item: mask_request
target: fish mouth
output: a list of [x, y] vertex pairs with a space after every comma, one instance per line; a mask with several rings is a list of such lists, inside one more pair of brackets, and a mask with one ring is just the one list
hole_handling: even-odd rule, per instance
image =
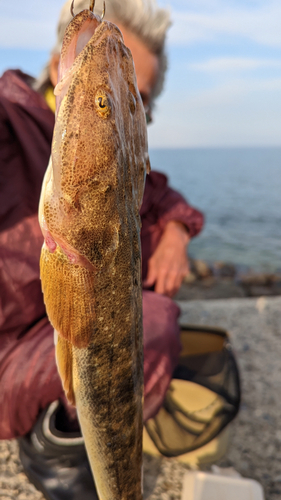
[[96, 16], [90, 11], [84, 10], [73, 18], [67, 28], [68, 37], [64, 37], [64, 40], [62, 48], [59, 72], [58, 77], [59, 82], [65, 75], [74, 62], [76, 58], [82, 51], [95, 33], [96, 29], [101, 23], [101, 19]]
[[89, 10], [84, 10], [74, 17], [67, 27], [65, 32], [58, 70], [58, 82], [54, 90], [54, 93], [56, 97], [56, 112], [58, 113], [59, 108], [64, 96], [66, 95], [70, 82], [74, 73], [76, 72], [77, 68], [74, 64], [78, 57], [95, 34], [96, 30], [101, 24], [101, 19], [96, 16]]
[[[73, 76], [79, 68], [83, 58], [83, 53], [89, 44], [93, 45], [97, 45], [108, 32], [108, 21], [102, 21], [100, 17], [88, 10], [84, 10], [75, 16], [69, 24], [65, 32], [58, 72], [58, 82], [54, 90], [54, 93], [56, 97], [56, 111], [58, 111], [63, 98], [66, 94]], [[122, 39], [122, 34], [116, 26], [116, 30]]]

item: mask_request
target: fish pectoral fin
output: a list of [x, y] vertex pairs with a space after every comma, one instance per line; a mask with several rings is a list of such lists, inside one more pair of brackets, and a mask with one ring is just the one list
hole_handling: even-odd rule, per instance
[[55, 330], [56, 344], [56, 360], [59, 373], [66, 396], [70, 404], [75, 405], [75, 396], [73, 386], [73, 366], [72, 345], [65, 339]]
[[74, 346], [80, 348], [87, 347], [91, 339], [95, 329], [96, 319], [94, 293], [94, 272], [80, 265], [70, 263], [66, 255], [65, 255], [58, 246], [53, 254], [48, 251], [47, 247], [43, 246], [40, 261], [40, 269], [42, 288], [48, 316], [51, 323], [54, 328], [60, 335]]

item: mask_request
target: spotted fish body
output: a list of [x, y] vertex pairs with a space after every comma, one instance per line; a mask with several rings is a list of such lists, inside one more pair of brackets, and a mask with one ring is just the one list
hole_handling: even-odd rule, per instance
[[44, 299], [49, 318], [57, 333], [56, 356], [59, 371], [67, 397], [76, 406], [99, 496], [103, 500], [141, 500], [143, 363], [142, 358], [142, 318], [140, 228], [139, 208], [141, 203], [146, 172], [149, 168], [145, 116], [137, 86], [131, 53], [124, 45], [121, 31], [113, 24], [102, 20], [86, 9], [72, 19], [65, 33], [61, 56], [59, 82], [55, 90], [57, 97], [57, 113], [50, 161], [43, 183], [39, 211], [39, 220], [45, 240], [41, 253], [40, 268]]

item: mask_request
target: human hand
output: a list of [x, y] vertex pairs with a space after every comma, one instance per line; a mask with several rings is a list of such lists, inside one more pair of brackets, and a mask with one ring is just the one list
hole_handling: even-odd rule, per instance
[[189, 272], [189, 268], [187, 254], [187, 246], [190, 240], [190, 237], [185, 226], [181, 222], [173, 221], [169, 221], [166, 226], [161, 239], [155, 251], [148, 261], [148, 271], [146, 279], [143, 284], [144, 288], [148, 288], [155, 285], [155, 292], [171, 297], [177, 292], [181, 285], [183, 279]]

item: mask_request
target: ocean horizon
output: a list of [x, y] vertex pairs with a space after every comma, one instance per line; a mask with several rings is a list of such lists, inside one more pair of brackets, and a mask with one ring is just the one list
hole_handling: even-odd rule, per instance
[[205, 226], [199, 236], [193, 239], [189, 247], [189, 253], [192, 257], [212, 262], [217, 261], [230, 262], [237, 265], [251, 267], [254, 271], [267, 272], [281, 271], [281, 147], [233, 147], [179, 148], [175, 149], [165, 148], [150, 148], [150, 157], [152, 169], [163, 172], [168, 176], [170, 186], [177, 190], [194, 206], [205, 214]]

